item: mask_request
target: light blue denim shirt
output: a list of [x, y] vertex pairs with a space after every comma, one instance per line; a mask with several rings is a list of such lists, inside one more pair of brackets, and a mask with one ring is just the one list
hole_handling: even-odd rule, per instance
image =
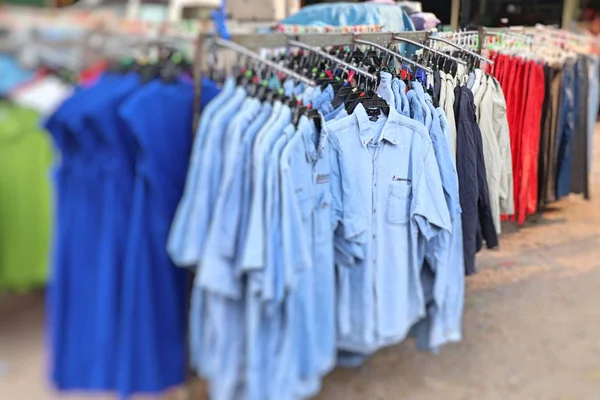
[[269, 102], [264, 102], [258, 115], [246, 131], [243, 138], [238, 154], [238, 158], [240, 162], [237, 166], [236, 174], [240, 179], [234, 181], [230, 195], [228, 198], [226, 207], [229, 211], [229, 217], [224, 221], [223, 230], [223, 234], [227, 237], [234, 238], [234, 241], [225, 240], [221, 242], [221, 254], [229, 258], [234, 259], [234, 269], [237, 276], [242, 276], [241, 263], [247, 230], [251, 195], [252, 151], [253, 144], [256, 137], [260, 131], [265, 125], [274, 121], [273, 114], [278, 113]]
[[408, 99], [406, 93], [406, 86], [405, 82], [395, 77], [392, 81], [392, 89], [394, 93], [396, 104], [396, 111], [402, 115], [407, 116], [405, 117], [410, 117], [410, 107]]
[[381, 70], [380, 75], [380, 82], [376, 93], [387, 102], [390, 107], [396, 107], [396, 101], [394, 93], [392, 89], [392, 74]]
[[[292, 348], [298, 371], [297, 396], [303, 398], [314, 396], [320, 388], [321, 377], [333, 368], [335, 359], [335, 276], [333, 258], [333, 225], [331, 188], [332, 184], [331, 163], [326, 130], [317, 131], [314, 122], [305, 117], [301, 117], [298, 127], [298, 131], [283, 151], [280, 163], [282, 190], [282, 205], [286, 215], [281, 221], [288, 220], [282, 225], [285, 271], [287, 285], [291, 288], [288, 301], [292, 302], [295, 330]], [[290, 223], [301, 225], [293, 230], [289, 227]]]
[[332, 85], [327, 85], [325, 89], [317, 96], [313, 96], [311, 103], [313, 109], [318, 110], [327, 103], [331, 103], [334, 97], [334, 93]]
[[409, 90], [407, 93], [407, 97], [410, 109], [410, 118], [420, 123], [425, 127], [426, 121], [426, 114], [424, 109], [418, 97], [416, 92], [413, 90]]
[[282, 302], [286, 288], [283, 276], [283, 252], [282, 254], [283, 240], [281, 230], [281, 199], [279, 165], [282, 152], [289, 139], [295, 134], [296, 128], [293, 124], [289, 124], [284, 130], [281, 136], [278, 137], [269, 156], [266, 181], [267, 191], [265, 219], [266, 225], [266, 235], [268, 239], [266, 243], [266, 260], [265, 273], [261, 297], [263, 301], [269, 301], [279, 304]]
[[[443, 321], [443, 332], [437, 331], [441, 328], [439, 324], [434, 324], [433, 328], [436, 332], [432, 334], [432, 338], [444, 337], [444, 342], [440, 343], [435, 340], [430, 340], [430, 346], [434, 349], [444, 343], [452, 341], [457, 342], [462, 339], [462, 322], [464, 303], [465, 282], [463, 277], [464, 269], [463, 235], [462, 230], [462, 222], [460, 204], [459, 202], [450, 212], [452, 220], [452, 226], [451, 245], [449, 257], [449, 261], [448, 279], [444, 301], [444, 305], [440, 311]], [[449, 134], [451, 129], [444, 110], [439, 107], [436, 110], [436, 116], [439, 118], [441, 127], [445, 137]], [[452, 153], [448, 145], [448, 150]]]
[[214, 116], [231, 97], [235, 89], [235, 78], [228, 78], [225, 83], [221, 92], [207, 105], [203, 111], [194, 141], [188, 174], [185, 187], [184, 194], [179, 204], [173, 220], [167, 246], [168, 252], [174, 263], [180, 266], [191, 266], [195, 268], [200, 258], [200, 250], [195, 240], [197, 236], [189, 234], [193, 226], [191, 215], [197, 201], [198, 189], [202, 155], [205, 147], [205, 140]]
[[430, 271], [422, 271], [424, 293], [429, 293], [433, 302], [428, 308], [426, 317], [415, 326], [414, 331], [417, 337], [417, 344], [422, 349], [431, 349], [436, 350], [439, 346], [455, 339], [455, 333], [449, 331], [445, 325], [446, 319], [451, 315], [462, 314], [462, 300], [459, 305], [452, 299], [447, 299], [446, 294], [459, 291], [464, 294], [464, 281], [462, 269], [464, 265], [462, 248], [462, 223], [458, 187], [458, 179], [444, 130], [450, 129], [442, 108], [435, 110], [430, 96], [427, 93], [424, 97], [426, 106], [435, 117], [432, 121], [430, 132], [434, 150], [442, 181], [446, 202], [452, 223], [452, 232], [440, 232], [431, 242], [427, 248], [426, 259]]
[[322, 92], [320, 86], [315, 87], [307, 86], [304, 92], [302, 97], [304, 106], [309, 106], [307, 105], [311, 104], [312, 100], [320, 96]]
[[240, 299], [242, 292], [242, 284], [233, 267], [233, 258], [225, 256], [220, 252], [224, 241], [228, 241], [228, 248], [234, 248], [236, 236], [229, 234], [221, 228], [227, 224], [226, 220], [232, 217], [227, 201], [235, 181], [241, 181], [241, 175], [236, 175], [243, 160], [238, 157], [242, 143], [243, 135], [260, 111], [261, 103], [256, 98], [247, 98], [242, 105], [240, 113], [233, 119], [228, 128], [228, 133], [224, 143], [224, 158], [222, 170], [222, 183], [219, 189], [213, 212], [214, 217], [211, 223], [202, 260], [203, 267], [199, 272], [196, 281], [206, 289], [233, 299]]
[[397, 343], [405, 338], [411, 326], [425, 314], [424, 303], [419, 274], [424, 259], [427, 243], [443, 230], [450, 231], [451, 223], [431, 140], [424, 126], [401, 115], [392, 107], [388, 117], [382, 115], [377, 122], [370, 121], [362, 105], [358, 105], [352, 115], [332, 123], [329, 127], [341, 143], [344, 175], [358, 183], [356, 196], [362, 205], [356, 218], [370, 221], [365, 261], [356, 268], [338, 268], [338, 349], [370, 354], [382, 346]]
[[[253, 150], [254, 176], [261, 179], [263, 196], [259, 201], [260, 207], [260, 216], [251, 212], [247, 245], [256, 246], [257, 241], [251, 237], [253, 219], [262, 223], [255, 233], [264, 237], [260, 269], [254, 268], [247, 270], [249, 276], [246, 292], [246, 307], [247, 363], [246, 380], [249, 392], [248, 398], [272, 398], [275, 383], [272, 378], [276, 374], [280, 355], [278, 345], [285, 333], [281, 311], [282, 305], [274, 302], [276, 290], [275, 285], [278, 278], [277, 270], [283, 266], [275, 260], [283, 258], [278, 248], [274, 247], [279, 231], [272, 225], [276, 222], [273, 213], [274, 182], [275, 176], [269, 174], [273, 151], [278, 154], [284, 147], [285, 141], [278, 140], [290, 133], [291, 108], [283, 106], [277, 120], [270, 129], [261, 137], [259, 132]], [[258, 179], [253, 179], [253, 196], [257, 195]], [[278, 172], [279, 159], [276, 164]], [[262, 167], [262, 172], [256, 169]], [[256, 196], [251, 200], [256, 202]]]
[[286, 79], [283, 84], [284, 94], [287, 97], [291, 97], [294, 93], [294, 91], [296, 86], [293, 80], [291, 79]]
[[[246, 254], [246, 250], [249, 241], [251, 208], [255, 189], [263, 186], [256, 186], [256, 177], [255, 173], [256, 166], [254, 158], [254, 150], [257, 146], [259, 137], [263, 136], [274, 126], [278, 119], [283, 106], [282, 102], [278, 101], [273, 104], [271, 112], [266, 122], [261, 126], [257, 132], [252, 135], [246, 135], [244, 138], [243, 148], [245, 149], [244, 162], [244, 176], [243, 197], [241, 214], [242, 218], [240, 222], [238, 247], [236, 257], [236, 269], [240, 275], [244, 270], [244, 265]], [[261, 241], [265, 241], [262, 237]]]
[[411, 88], [415, 93], [417, 97], [425, 115], [425, 126], [428, 131], [430, 131], [433, 117], [431, 111], [426, 103], [425, 98], [425, 93], [423, 87], [420, 82], [414, 80], [411, 84]]
[[223, 160], [223, 142], [227, 132], [227, 128], [231, 119], [235, 116], [246, 97], [245, 89], [238, 87], [229, 101], [216, 112], [210, 124], [205, 140], [198, 177], [197, 191], [190, 215], [190, 226], [188, 234], [190, 241], [197, 249], [194, 255], [200, 259], [204, 251], [205, 242], [212, 219], [214, 206], [221, 178], [221, 168]]
[[252, 159], [253, 159], [252, 192], [250, 209], [248, 230], [242, 263], [242, 269], [247, 270], [260, 269], [264, 267], [266, 254], [265, 249], [265, 206], [266, 188], [265, 184], [267, 164], [270, 152], [276, 140], [282, 133], [286, 126], [291, 123], [292, 113], [290, 108], [286, 105], [281, 106], [281, 102], [275, 102], [281, 109], [278, 117], [270, 128], [262, 131], [258, 135], [253, 146]]
[[335, 116], [334, 120], [338, 120], [347, 117], [349, 115], [345, 108], [342, 108], [336, 116]]
[[324, 116], [324, 120], [327, 122], [332, 120], [344, 109], [344, 105], [343, 103], [336, 108], [333, 108], [333, 105], [329, 102], [323, 105], [320, 111], [322, 112]]

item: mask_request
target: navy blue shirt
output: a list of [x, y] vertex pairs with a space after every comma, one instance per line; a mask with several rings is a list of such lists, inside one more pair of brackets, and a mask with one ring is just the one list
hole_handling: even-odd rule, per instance
[[459, 181], [459, 195], [462, 212], [464, 257], [465, 265], [465, 274], [470, 275], [475, 273], [475, 254], [482, 248], [482, 239], [485, 239], [488, 248], [498, 247], [498, 238], [493, 224], [483, 152], [483, 143], [481, 133], [476, 122], [474, 100], [473, 93], [465, 86], [455, 88], [455, 98], [454, 107], [457, 130], [457, 169]]

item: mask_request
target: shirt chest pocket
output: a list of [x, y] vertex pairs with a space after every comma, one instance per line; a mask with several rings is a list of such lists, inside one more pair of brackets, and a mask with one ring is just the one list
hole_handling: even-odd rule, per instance
[[389, 186], [387, 198], [386, 211], [386, 218], [389, 223], [394, 224], [405, 224], [409, 221], [412, 192], [412, 185], [405, 182], [392, 182]]
[[332, 195], [330, 191], [325, 191], [317, 196], [316, 199], [311, 197], [301, 200], [302, 216], [305, 226], [313, 228], [310, 233], [316, 243], [322, 243], [332, 236], [332, 222], [331, 209]]

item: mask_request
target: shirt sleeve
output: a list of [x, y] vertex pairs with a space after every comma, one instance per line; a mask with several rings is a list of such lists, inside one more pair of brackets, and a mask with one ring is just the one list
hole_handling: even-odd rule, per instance
[[416, 185], [413, 189], [414, 193], [412, 217], [417, 224], [420, 232], [428, 241], [434, 237], [442, 230], [450, 231], [451, 227], [450, 216], [444, 193], [440, 174], [433, 150], [430, 143], [425, 153], [424, 159], [418, 175]]
[[189, 250], [191, 246], [186, 246], [186, 239], [191, 219], [190, 217], [197, 192], [198, 178], [200, 170], [201, 159], [203, 148], [203, 140], [209, 125], [209, 114], [212, 118], [212, 113], [209, 108], [210, 104], [204, 112], [195, 136], [190, 163], [185, 185], [184, 194], [176, 210], [169, 234], [167, 245], [167, 250], [174, 263], [181, 267], [191, 267], [196, 265], [198, 261], [198, 255], [191, 254]]

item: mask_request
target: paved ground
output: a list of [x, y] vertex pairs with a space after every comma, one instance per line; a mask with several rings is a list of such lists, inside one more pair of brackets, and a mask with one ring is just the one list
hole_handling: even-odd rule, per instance
[[[593, 202], [587, 202], [575, 197], [560, 202], [540, 218], [517, 232], [508, 232], [502, 238], [500, 251], [485, 252], [478, 257], [479, 274], [469, 279], [464, 324], [464, 340], [461, 344], [446, 346], [438, 356], [417, 352], [411, 342], [382, 351], [360, 370], [337, 370], [327, 378], [318, 400], [600, 400], [600, 170], [596, 167], [593, 175]], [[10, 304], [0, 301], [0, 399], [21, 400], [70, 399], [83, 400], [91, 397], [76, 394], [68, 397], [54, 395], [46, 388], [43, 343], [43, 311], [41, 296], [30, 296], [25, 300]], [[596, 166], [600, 165], [600, 128], [597, 126], [596, 143]]]

